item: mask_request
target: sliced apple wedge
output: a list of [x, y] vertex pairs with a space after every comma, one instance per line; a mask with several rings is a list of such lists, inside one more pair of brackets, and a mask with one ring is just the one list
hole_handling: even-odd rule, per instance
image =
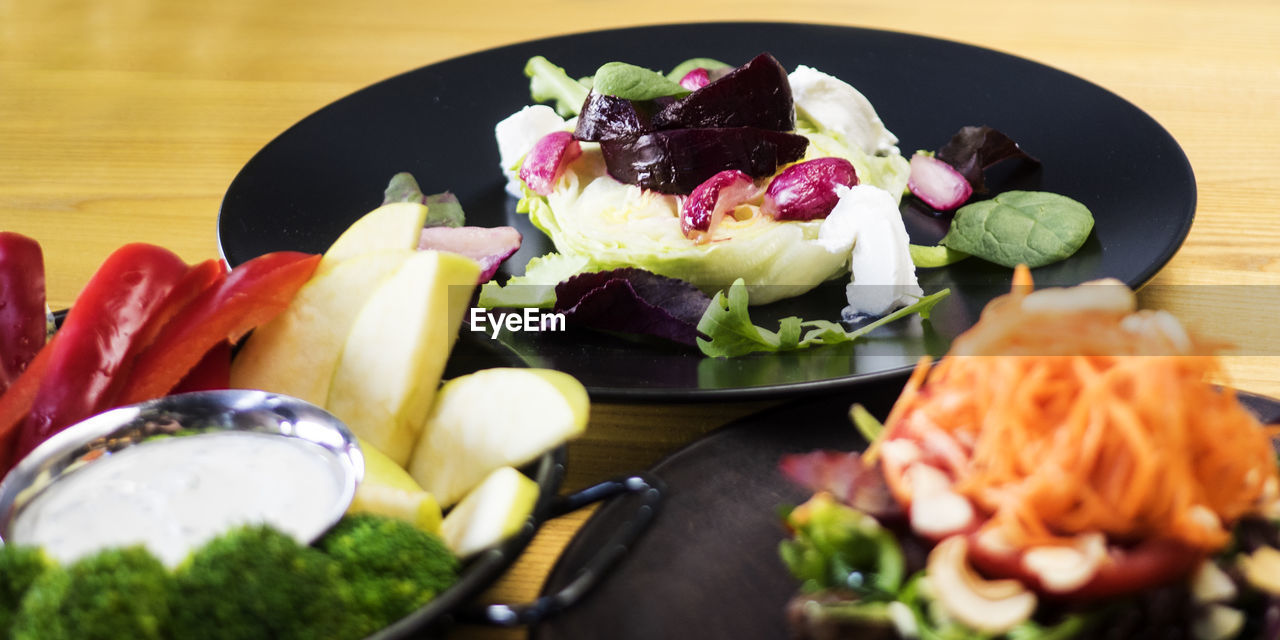
[[333, 375], [324, 407], [346, 423], [352, 431], [402, 466], [407, 464], [432, 404], [452, 345], [455, 341], [480, 271], [477, 263], [457, 254], [433, 251], [417, 251], [373, 291], [352, 324]]
[[528, 519], [535, 507], [539, 492], [538, 484], [512, 467], [501, 467], [488, 474], [485, 479], [447, 514], [441, 526], [440, 534], [448, 547], [457, 555], [464, 558], [510, 537], [518, 532]]
[[416, 249], [428, 212], [428, 207], [418, 203], [398, 202], [383, 205], [364, 215], [346, 229], [325, 253], [317, 269], [317, 273], [325, 271], [342, 261], [365, 253], [390, 249]]
[[480, 483], [489, 473], [503, 466], [519, 466], [581, 433], [588, 422], [589, 402], [585, 388], [573, 377], [559, 371], [540, 369], [494, 368], [455, 378], [441, 388], [410, 462], [409, 471], [424, 489], [435, 495], [442, 507], [449, 507]]
[[290, 395], [323, 407], [329, 395], [329, 389], [343, 346], [365, 300], [376, 287], [415, 254], [411, 248], [371, 252], [344, 260], [323, 273], [317, 273], [299, 291], [287, 309], [252, 333], [232, 363], [230, 382], [232, 387], [263, 390]]
[[368, 512], [400, 519], [410, 523], [422, 530], [439, 534], [442, 520], [441, 508], [433, 496], [421, 488], [408, 472], [367, 441], [360, 440], [365, 463], [365, 474], [348, 509], [349, 513]]

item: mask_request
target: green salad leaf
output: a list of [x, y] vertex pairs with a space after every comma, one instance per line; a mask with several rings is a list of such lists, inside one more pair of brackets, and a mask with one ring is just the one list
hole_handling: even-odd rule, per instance
[[573, 79], [560, 67], [555, 65], [542, 56], [534, 56], [528, 60], [524, 69], [525, 75], [530, 78], [530, 90], [532, 99], [536, 102], [554, 102], [557, 113], [566, 118], [578, 114], [589, 92], [589, 88], [580, 82]]
[[689, 72], [699, 68], [707, 69], [709, 71], [731, 68], [731, 65], [711, 58], [693, 58], [684, 61], [675, 66], [671, 71], [666, 74], [666, 78], [677, 83], [685, 77]]
[[1083, 244], [1091, 232], [1094, 224], [1091, 212], [1081, 203], [1062, 195], [1036, 191], [1007, 191], [991, 199], [966, 205], [956, 212], [948, 232], [941, 242], [947, 248], [973, 255], [1007, 267], [1014, 267], [1022, 263], [1034, 268], [1062, 260], [1074, 254]]
[[599, 68], [593, 78], [593, 90], [599, 94], [610, 95], [625, 99], [639, 101], [650, 100], [662, 97], [688, 95], [690, 91], [658, 72], [631, 64], [620, 62], [607, 62]]
[[483, 284], [480, 289], [477, 306], [484, 308], [553, 308], [556, 301], [555, 289], [557, 284], [585, 270], [589, 263], [585, 257], [560, 254], [552, 252], [532, 259], [527, 263], [525, 275], [512, 277], [503, 286], [491, 281]]
[[930, 246], [910, 244], [909, 251], [912, 262], [917, 268], [937, 268], [952, 264], [966, 258], [969, 254], [941, 245], [934, 245]]
[[698, 345], [704, 355], [715, 357], [734, 357], [756, 352], [778, 352], [855, 341], [879, 327], [915, 313], [927, 319], [933, 307], [950, 293], [949, 288], [921, 298], [914, 303], [878, 319], [853, 331], [846, 331], [841, 324], [824, 320], [806, 321], [794, 316], [782, 319], [777, 333], [755, 325], [749, 317], [747, 288], [742, 279], [737, 279], [726, 292], [717, 292], [697, 328], [707, 339], [698, 338]]
[[412, 202], [424, 204], [428, 207], [428, 214], [423, 226], [428, 227], [444, 226], [449, 227], [462, 227], [465, 223], [465, 214], [456, 196], [448, 191], [428, 195], [423, 193], [418, 183], [412, 174], [407, 172], [400, 172], [393, 176], [384, 192], [384, 204], [399, 202]]

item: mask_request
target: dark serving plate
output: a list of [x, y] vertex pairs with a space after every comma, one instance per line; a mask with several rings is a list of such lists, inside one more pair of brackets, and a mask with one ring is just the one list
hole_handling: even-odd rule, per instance
[[[778, 543], [786, 537], [778, 516], [778, 506], [804, 502], [810, 495], [781, 476], [776, 469], [781, 455], [821, 449], [848, 450], [865, 446], [848, 419], [848, 408], [857, 401], [882, 418], [898, 395], [899, 385], [880, 383], [859, 388], [856, 393], [828, 396], [816, 401], [796, 402], [740, 420], [686, 447], [655, 466], [649, 473], [666, 485], [662, 513], [605, 580], [572, 609], [535, 627], [533, 637], [543, 640], [595, 637], [616, 640], [659, 638], [789, 638], [783, 609], [798, 587], [778, 557]], [[599, 510], [577, 533], [550, 574], [544, 589], [554, 591], [569, 581], [601, 542], [630, 517], [626, 501], [616, 501]], [[1266, 423], [1280, 422], [1280, 401], [1241, 393], [1240, 400]]]
[[[530, 102], [523, 64], [532, 55], [544, 55], [576, 77], [591, 74], [601, 64], [615, 59], [666, 70], [687, 57], [708, 56], [739, 64], [767, 49], [789, 68], [808, 64], [850, 82], [870, 99], [905, 151], [939, 148], [963, 125], [987, 124], [1003, 130], [1044, 163], [1039, 170], [1022, 165], [995, 169], [988, 182], [996, 189], [1038, 189], [1065, 194], [1086, 204], [1096, 216], [1095, 232], [1075, 257], [1034, 271], [1038, 285], [1063, 285], [1111, 275], [1136, 288], [1146, 282], [1173, 256], [1189, 230], [1197, 200], [1194, 176], [1183, 151], [1161, 126], [1132, 103], [1090, 82], [1035, 62], [983, 48], [921, 36], [858, 28], [788, 23], [703, 23], [650, 26], [568, 35], [506, 46], [443, 61], [376, 83], [318, 110], [272, 140], [244, 166], [225, 194], [218, 223], [220, 250], [232, 265], [273, 250], [323, 251], [350, 223], [379, 204], [388, 179], [396, 172], [412, 171], [426, 192], [453, 190], [474, 225], [514, 225], [524, 233], [525, 245], [503, 268], [505, 274], [519, 274], [528, 260], [552, 249], [548, 239], [514, 211], [516, 202], [504, 192], [492, 130], [495, 123]], [[986, 302], [1009, 287], [1010, 270], [971, 259], [944, 268], [920, 271], [921, 284], [928, 294], [948, 286], [954, 294], [938, 306], [930, 323], [905, 322], [860, 345], [725, 360], [703, 358], [697, 351], [586, 331], [559, 333], [503, 333], [495, 340], [465, 328], [450, 365], [457, 373], [498, 365], [552, 367], [579, 377], [596, 401], [686, 401], [776, 398], [841, 389], [901, 374], [922, 354], [942, 355], [953, 337], [971, 325]], [[833, 281], [806, 295], [752, 310], [755, 323], [770, 326], [783, 316], [836, 320], [844, 304], [842, 283]], [[903, 211], [914, 243], [934, 244], [946, 230], [947, 221], [913, 209], [908, 201]]]

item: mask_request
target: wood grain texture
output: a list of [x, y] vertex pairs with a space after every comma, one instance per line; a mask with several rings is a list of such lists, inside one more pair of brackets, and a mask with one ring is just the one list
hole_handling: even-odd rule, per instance
[[[1184, 248], [1139, 296], [1144, 306], [1171, 310], [1198, 331], [1234, 342], [1223, 378], [1244, 389], [1280, 397], [1280, 215], [1280, 5], [1271, 0], [1100, 0], [1027, 2], [874, 2], [854, 0], [652, 0], [643, 7], [615, 0], [474, 0], [467, 2], [387, 0], [374, 4], [346, 0], [181, 2], [177, 0], [0, 0], [0, 227], [34, 236], [45, 248], [51, 304], [66, 307], [108, 252], [131, 240], [163, 244], [191, 262], [217, 255], [215, 224], [221, 195], [242, 165], [277, 133], [328, 102], [383, 78], [446, 58], [513, 42], [571, 32], [637, 24], [714, 20], [802, 21], [884, 28], [958, 40], [1023, 56], [1076, 74], [1111, 90], [1147, 111], [1181, 143], [1197, 175], [1198, 214]], [[597, 406], [587, 437], [572, 446], [570, 486], [579, 486], [648, 464], [716, 426], [761, 406]], [[550, 522], [517, 567], [485, 597], [503, 600], [529, 600], [585, 513]], [[521, 637], [521, 632], [461, 628], [458, 638]]]

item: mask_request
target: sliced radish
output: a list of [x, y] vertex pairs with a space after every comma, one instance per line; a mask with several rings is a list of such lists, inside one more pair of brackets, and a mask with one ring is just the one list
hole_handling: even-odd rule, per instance
[[824, 157], [796, 164], [786, 169], [773, 179], [766, 191], [762, 212], [777, 220], [813, 220], [827, 217], [840, 199], [835, 188], [840, 185], [848, 187], [858, 184], [856, 170], [848, 160], [835, 157]]
[[947, 211], [957, 208], [969, 199], [973, 192], [972, 187], [964, 176], [946, 162], [926, 154], [918, 152], [911, 158], [908, 187], [911, 192], [930, 206], [940, 211]]
[[429, 227], [422, 230], [418, 246], [418, 250], [441, 250], [459, 254], [475, 260], [482, 268], [477, 282], [482, 283], [489, 281], [504, 261], [518, 250], [523, 239], [519, 231], [509, 226], [489, 228], [483, 227], [465, 226], [463, 227]]
[[525, 158], [520, 168], [519, 176], [531, 190], [540, 195], [549, 195], [553, 190], [555, 184], [570, 163], [581, 155], [581, 146], [569, 131], [555, 131], [544, 136], [536, 142]]
[[687, 73], [679, 82], [680, 86], [691, 91], [694, 91], [710, 83], [709, 72], [704, 68], [695, 68]]
[[751, 178], [740, 170], [724, 170], [713, 175], [695, 188], [682, 205], [680, 218], [682, 230], [685, 236], [698, 242], [705, 242], [713, 229], [726, 214], [754, 197], [757, 190]]

